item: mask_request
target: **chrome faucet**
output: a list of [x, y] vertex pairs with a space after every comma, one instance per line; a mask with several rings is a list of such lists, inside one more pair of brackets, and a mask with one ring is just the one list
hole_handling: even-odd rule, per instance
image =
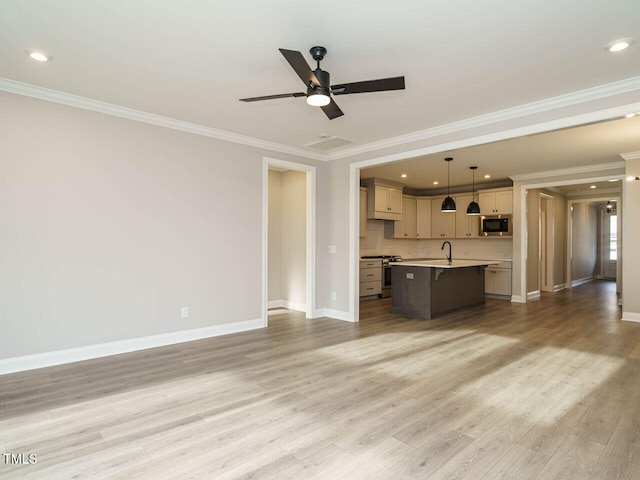
[[450, 264], [452, 261], [452, 246], [450, 242], [451, 241], [444, 241], [442, 245], [441, 250], [444, 250], [446, 244], [448, 244], [449, 248], [449, 254], [447, 255], [447, 259]]

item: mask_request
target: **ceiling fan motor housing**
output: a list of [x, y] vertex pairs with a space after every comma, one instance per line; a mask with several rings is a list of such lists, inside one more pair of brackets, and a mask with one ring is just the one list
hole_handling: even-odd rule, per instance
[[329, 72], [316, 68], [313, 72], [320, 85], [321, 86], [316, 86], [312, 84], [309, 85], [308, 90], [308, 94], [313, 92], [317, 94], [330, 95], [330, 76]]

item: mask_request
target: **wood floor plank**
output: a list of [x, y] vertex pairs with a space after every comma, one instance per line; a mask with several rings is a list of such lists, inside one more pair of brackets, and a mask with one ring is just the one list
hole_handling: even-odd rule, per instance
[[71, 364], [0, 376], [0, 453], [38, 455], [36, 464], [18, 464], [0, 457], [0, 480], [15, 479], [265, 479], [301, 478], [386, 480], [397, 479], [552, 480], [558, 478], [588, 480], [637, 480], [640, 463], [640, 324], [620, 321], [614, 282], [595, 281], [524, 304], [488, 299], [486, 304], [426, 321], [389, 314], [390, 299], [361, 302], [361, 320], [357, 324], [324, 318], [309, 320], [301, 312], [273, 311], [268, 328]]

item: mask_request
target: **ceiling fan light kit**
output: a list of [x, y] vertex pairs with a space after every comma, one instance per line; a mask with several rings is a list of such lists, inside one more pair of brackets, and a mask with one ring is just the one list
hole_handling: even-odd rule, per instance
[[307, 89], [306, 93], [298, 92], [240, 99], [240, 101], [249, 102], [282, 98], [306, 96], [307, 103], [312, 106], [319, 106], [330, 120], [345, 115], [331, 96], [349, 94], [397, 90], [401, 90], [405, 88], [404, 76], [335, 85], [330, 85], [330, 74], [320, 68], [320, 62], [328, 51], [322, 46], [315, 46], [310, 49], [310, 53], [317, 64], [317, 68], [313, 72], [300, 52], [291, 50], [278, 49], [305, 85]]

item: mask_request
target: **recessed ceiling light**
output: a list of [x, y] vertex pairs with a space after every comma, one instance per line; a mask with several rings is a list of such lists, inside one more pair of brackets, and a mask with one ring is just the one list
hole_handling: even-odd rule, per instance
[[440, 183], [437, 181], [433, 181], [433, 185], [437, 185]]
[[405, 174], [404, 172], [402, 175], [401, 173], [401, 178], [406, 178], [407, 176], [406, 172]]
[[485, 174], [484, 177], [486, 179], [491, 178], [491, 175], [489, 174]]
[[622, 38], [609, 43], [606, 47], [608, 51], [613, 53], [622, 51], [628, 48], [633, 42], [632, 38]]
[[52, 60], [52, 56], [48, 55], [41, 51], [35, 50], [26, 50], [25, 52], [30, 58], [39, 62], [46, 62]]
[[595, 185], [591, 185], [590, 187], [591, 189], [595, 189], [598, 187]]

